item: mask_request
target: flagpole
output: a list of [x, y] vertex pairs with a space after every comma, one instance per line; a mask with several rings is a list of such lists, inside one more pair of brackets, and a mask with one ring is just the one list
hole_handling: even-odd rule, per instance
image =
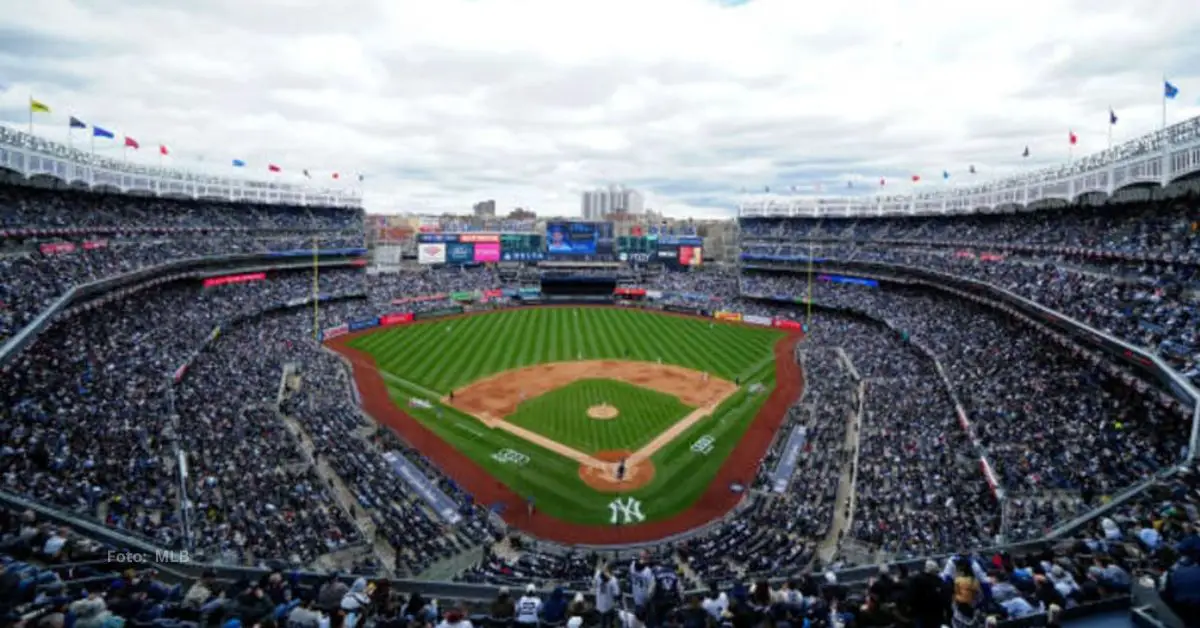
[[[809, 242], [807, 281], [808, 285], [806, 310], [805, 327], [804, 332], [806, 334], [810, 333], [811, 317], [812, 312], [813, 268], [814, 243], [811, 232]], [[819, 227], [820, 219], [818, 219], [818, 229]]]
[[1165, 73], [1162, 78], [1162, 83], [1160, 87], [1162, 94], [1162, 116], [1161, 129], [1165, 130], [1167, 123], [1167, 100], [1166, 89], [1167, 81]]
[[[29, 111], [28, 134], [32, 136], [33, 134], [33, 115], [34, 113], [33, 108], [34, 100], [32, 95], [30, 92], [29, 101]], [[1165, 110], [1165, 98], [1164, 100], [1164, 112]]]
[[313, 249], [313, 291], [312, 295], [313, 305], [313, 338], [319, 342], [319, 275], [318, 236], [314, 234], [312, 243]]
[[1114, 125], [1112, 122], [1112, 114], [1110, 110], [1110, 123], [1108, 126], [1108, 150], [1111, 150], [1112, 146], [1113, 127]]

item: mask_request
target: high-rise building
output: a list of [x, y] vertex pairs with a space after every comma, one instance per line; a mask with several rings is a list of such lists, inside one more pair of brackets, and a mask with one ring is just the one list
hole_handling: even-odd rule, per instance
[[476, 217], [494, 217], [496, 214], [496, 202], [490, 199], [473, 204], [473, 212]]
[[605, 216], [614, 213], [622, 213], [637, 215], [644, 213], [644, 198], [640, 192], [618, 185], [611, 185], [607, 187], [589, 191], [584, 191], [581, 195], [581, 215], [584, 220], [603, 220]]

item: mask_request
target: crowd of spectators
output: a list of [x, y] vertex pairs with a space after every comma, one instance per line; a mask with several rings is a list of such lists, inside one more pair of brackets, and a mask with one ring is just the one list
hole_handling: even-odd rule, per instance
[[0, 343], [9, 338], [73, 286], [172, 261], [208, 256], [311, 249], [314, 240], [321, 249], [364, 247], [362, 210], [239, 204], [39, 189], [22, 186], [0, 185]]
[[1200, 203], [1192, 198], [1017, 214], [899, 219], [751, 221], [743, 227], [750, 258], [817, 258], [882, 262], [920, 267], [991, 283], [1037, 302], [1160, 355], [1193, 381], [1200, 382], [1200, 251]]
[[[1081, 359], [1068, 350], [1050, 348], [1044, 336], [988, 308], [940, 294], [814, 282], [814, 304], [858, 311], [890, 324], [895, 335], [925, 349], [940, 362], [952, 390], [962, 404], [972, 428], [1003, 484], [1017, 499], [1009, 534], [1022, 538], [1042, 535], [1054, 521], [1064, 520], [1156, 472], [1178, 463], [1185, 451], [1189, 430], [1189, 410], [1144, 393], [1145, 385]], [[805, 295], [808, 286], [802, 277], [756, 274], [745, 277], [742, 285], [749, 293]], [[897, 390], [894, 395], [899, 401], [922, 398]], [[862, 342], [853, 345], [859, 354], [878, 344]], [[825, 332], [815, 322], [809, 332], [817, 337]], [[951, 418], [955, 408], [943, 408]]]

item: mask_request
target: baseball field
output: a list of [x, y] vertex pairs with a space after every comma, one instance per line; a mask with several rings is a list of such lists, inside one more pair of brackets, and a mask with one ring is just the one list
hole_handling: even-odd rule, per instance
[[[632, 537], [662, 535], [720, 516], [735, 503], [741, 487], [752, 483], [755, 468], [788, 404], [798, 394], [799, 374], [790, 356], [795, 337], [775, 329], [623, 308], [556, 307], [503, 310], [371, 330], [331, 340], [326, 344], [351, 360], [365, 409], [380, 422], [396, 429], [482, 504], [497, 507], [509, 523], [545, 537], [576, 542], [630, 541]], [[780, 365], [787, 370], [788, 385], [777, 390]], [[752, 425], [759, 437], [745, 442]]]

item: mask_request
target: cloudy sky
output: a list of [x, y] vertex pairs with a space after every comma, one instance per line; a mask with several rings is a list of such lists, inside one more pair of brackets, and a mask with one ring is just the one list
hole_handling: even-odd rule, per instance
[[[35, 133], [65, 142], [68, 115], [135, 138], [143, 147], [129, 158], [156, 163], [158, 143], [170, 146], [169, 164], [226, 171], [234, 157], [248, 162], [247, 172], [266, 177], [266, 163], [280, 164], [287, 179], [308, 168], [317, 179], [362, 172], [368, 210], [378, 213], [464, 211], [475, 201], [494, 197], [503, 209], [521, 205], [546, 214], [577, 214], [581, 189], [619, 182], [645, 190], [649, 206], [674, 215], [729, 215], [743, 190], [877, 194], [881, 175], [898, 192], [914, 172], [937, 181], [945, 168], [961, 183], [973, 163], [982, 178], [1067, 160], [1070, 129], [1081, 138], [1076, 155], [1106, 147], [1110, 106], [1118, 113], [1115, 140], [1132, 138], [1160, 125], [1163, 73], [1182, 91], [1168, 109], [1171, 121], [1200, 114], [1200, 13], [1194, 0], [1086, 0], [807, 2], [796, 0], [373, 0], [36, 0], [0, 16], [0, 121], [25, 129], [30, 94], [53, 109], [36, 117]], [[99, 151], [119, 157], [122, 150], [100, 142]], [[86, 132], [76, 131], [76, 144], [87, 146]]]

